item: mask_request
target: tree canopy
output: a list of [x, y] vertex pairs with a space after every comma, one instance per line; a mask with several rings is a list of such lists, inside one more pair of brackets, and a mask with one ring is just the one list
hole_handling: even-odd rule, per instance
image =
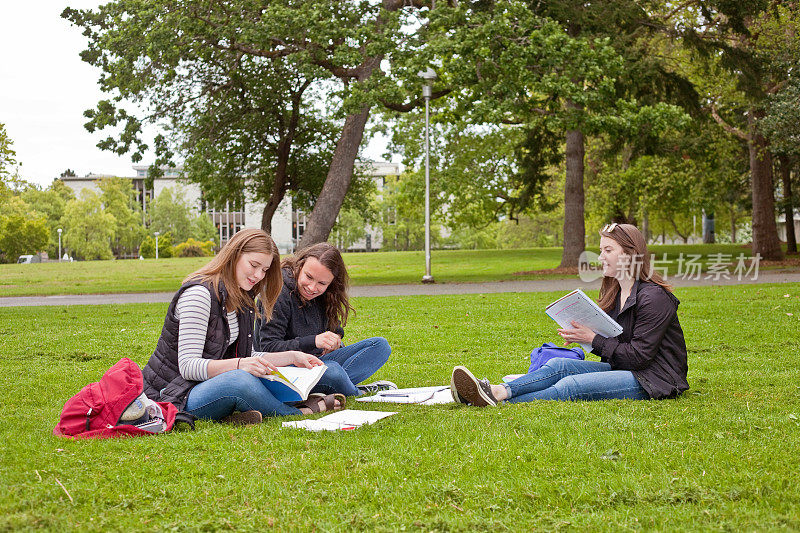
[[[326, 239], [353, 180], [354, 166], [371, 106], [403, 96], [400, 79], [413, 69], [382, 71], [381, 62], [410, 52], [408, 28], [419, 27], [413, 13], [426, 3], [397, 0], [345, 2], [298, 0], [258, 4], [245, 0], [199, 2], [163, 0], [147, 2], [116, 0], [89, 11], [67, 8], [61, 15], [82, 28], [90, 43], [81, 57], [101, 69], [100, 88], [116, 96], [99, 102], [96, 108], [87, 112], [89, 130], [118, 129], [99, 145], [120, 154], [130, 152], [136, 162], [149, 147], [142, 136], [143, 124], [162, 124], [165, 130], [152, 142], [157, 155], [152, 175], [176, 153], [186, 160], [188, 178], [202, 184], [212, 201], [239, 196], [244, 189], [266, 203], [262, 227], [269, 228], [270, 218], [286, 191], [310, 193], [316, 200], [303, 241], [307, 244]], [[128, 103], [139, 104], [140, 110], [129, 111]]]
[[[244, 198], [266, 202], [261, 225], [267, 230], [279, 202], [287, 195], [311, 214], [300, 247], [327, 239], [339, 216], [338, 240], [351, 242], [360, 226], [352, 210], [365, 211], [371, 192], [355, 164], [371, 116], [381, 129], [393, 131], [393, 147], [402, 150], [409, 172], [386, 192], [399, 205], [414, 195], [421, 156], [420, 71], [432, 67], [439, 77], [432, 86], [433, 129], [434, 205], [443, 208], [439, 221], [452, 229], [488, 227], [499, 220], [534, 217], [548, 209], [562, 209], [563, 266], [574, 266], [586, 243], [585, 220], [613, 219], [641, 224], [668, 224], [682, 236], [690, 213], [724, 208], [730, 215], [733, 235], [742, 209], [752, 209], [754, 250], [766, 257], [780, 257], [775, 218], [771, 155], [796, 156], [798, 33], [798, 8], [796, 2], [727, 0], [678, 3], [601, 0], [434, 2], [414, 0], [352, 1], [292, 0], [264, 3], [212, 0], [114, 0], [94, 10], [65, 9], [63, 16], [82, 29], [90, 41], [82, 59], [101, 69], [100, 87], [111, 96], [86, 113], [88, 129], [113, 132], [100, 146], [139, 159], [148, 147], [142, 135], [145, 123], [162, 127], [152, 144], [157, 154], [152, 176], [160, 165], [181, 157], [188, 178], [202, 186], [207, 201], [218, 204]], [[750, 201], [743, 201], [741, 161], [749, 162]], [[708, 129], [710, 119], [732, 136], [726, 141]], [[560, 199], [552, 194], [554, 179], [564, 180]], [[586, 189], [599, 193], [604, 203], [585, 198]], [[796, 164], [792, 158], [780, 160], [782, 170]]]

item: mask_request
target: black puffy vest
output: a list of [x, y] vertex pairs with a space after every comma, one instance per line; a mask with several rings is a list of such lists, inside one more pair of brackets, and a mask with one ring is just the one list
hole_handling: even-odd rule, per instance
[[215, 360], [251, 356], [253, 326], [255, 317], [253, 309], [245, 309], [237, 314], [239, 333], [238, 340], [228, 347], [230, 335], [225, 308], [227, 292], [223, 283], [219, 282], [217, 294], [208, 282], [190, 281], [180, 287], [173, 298], [167, 312], [161, 334], [154, 352], [143, 370], [144, 384], [144, 391], [148, 398], [157, 401], [174, 403], [178, 409], [183, 410], [190, 390], [200, 382], [186, 380], [181, 376], [178, 366], [178, 343], [179, 321], [175, 316], [175, 309], [180, 295], [188, 288], [195, 285], [204, 285], [211, 293], [211, 304], [209, 322], [202, 357]]

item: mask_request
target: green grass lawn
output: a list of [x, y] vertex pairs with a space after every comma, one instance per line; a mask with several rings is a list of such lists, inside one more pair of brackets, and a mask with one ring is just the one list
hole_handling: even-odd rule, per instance
[[[0, 296], [145, 292], [168, 292], [176, 290], [183, 278], [207, 262], [209, 258], [172, 258], [165, 259], [102, 261], [16, 265], [0, 265]], [[521, 273], [555, 268], [559, 265], [562, 253], [560, 247], [518, 250], [458, 250], [434, 251], [432, 255], [432, 273], [438, 283], [478, 282], [517, 279], [538, 279], [560, 277], [565, 275], [547, 272]], [[343, 254], [354, 285], [419, 283], [425, 271], [424, 252], [376, 252]], [[652, 247], [652, 251], [660, 261], [666, 253], [671, 273], [676, 271], [680, 254], [701, 256], [701, 261], [707, 262], [713, 254], [728, 254], [732, 272], [739, 254], [750, 255], [749, 249], [740, 245], [667, 245]]]
[[[341, 433], [314, 433], [280, 428], [280, 419], [245, 428], [198, 422], [197, 431], [119, 440], [75, 441], [50, 435], [65, 400], [125, 355], [144, 365], [155, 344], [167, 304], [31, 308], [0, 308], [0, 369], [1, 375], [0, 530], [34, 529], [121, 530], [383, 530], [580, 530], [584, 531], [683, 530], [764, 531], [800, 529], [800, 473], [797, 448], [800, 419], [800, 284], [678, 289], [680, 316], [688, 342], [691, 389], [679, 399], [656, 402], [621, 401], [569, 403], [539, 402], [482, 409], [459, 406], [395, 406], [352, 403], [357, 408], [396, 410], [400, 413], [369, 427]], [[355, 299], [357, 314], [347, 329], [349, 339], [382, 334], [394, 346], [391, 360], [375, 377], [392, 379], [402, 386], [444, 384], [455, 364], [465, 364], [478, 375], [497, 380], [504, 374], [526, 370], [531, 347], [557, 339], [552, 322], [541, 311], [557, 294], [540, 293]]]

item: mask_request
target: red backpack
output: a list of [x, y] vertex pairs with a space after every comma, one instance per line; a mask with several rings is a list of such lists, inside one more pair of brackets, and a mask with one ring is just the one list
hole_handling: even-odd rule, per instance
[[[137, 364], [128, 358], [123, 358], [110, 368], [102, 377], [100, 381], [87, 385], [65, 403], [60, 419], [53, 431], [53, 435], [81, 438], [109, 438], [125, 436], [153, 435], [154, 431], [149, 431], [127, 423], [121, 423], [120, 419], [126, 410], [143, 392], [143, 379], [141, 370]], [[165, 432], [171, 430], [179, 414], [178, 409], [173, 404], [166, 402], [154, 402], [161, 410], [162, 420], [152, 419], [148, 427], [155, 425]], [[180, 420], [185, 420], [193, 425], [192, 421], [179, 417]], [[184, 416], [191, 416], [184, 413], [179, 413]]]

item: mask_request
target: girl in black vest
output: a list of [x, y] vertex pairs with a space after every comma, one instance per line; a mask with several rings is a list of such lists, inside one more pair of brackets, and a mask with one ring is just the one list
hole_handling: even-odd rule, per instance
[[[199, 418], [228, 421], [234, 423], [257, 423], [265, 416], [295, 415], [341, 408], [345, 399], [341, 394], [332, 394], [350, 381], [340, 365], [328, 363], [328, 368], [313, 391], [328, 394], [320, 399], [316, 397], [296, 406], [285, 404], [275, 398], [260, 380], [278, 366], [291, 365], [308, 368], [323, 364], [317, 357], [300, 351], [260, 352], [253, 351], [253, 325], [258, 314], [269, 318], [282, 286], [279, 253], [271, 237], [262, 230], [250, 229], [237, 232], [212, 261], [186, 278], [170, 304], [156, 349], [143, 371], [146, 396], [155, 401], [167, 401]], [[257, 295], [263, 304], [258, 311], [254, 302]]]
[[283, 260], [283, 286], [271, 317], [260, 318], [256, 324], [255, 343], [256, 349], [266, 351], [297, 350], [318, 355], [324, 363], [337, 362], [344, 368], [351, 381], [350, 386], [338, 391], [349, 396], [396, 387], [392, 382], [384, 381], [358, 385], [372, 375], [388, 360], [391, 349], [386, 339], [379, 337], [368, 338], [345, 346], [342, 340], [348, 315], [352, 310], [347, 293], [349, 278], [342, 256], [337, 248], [327, 243], [319, 243], [300, 251]]
[[572, 322], [572, 327], [557, 330], [566, 343], [591, 344], [593, 353], [600, 356], [600, 361], [553, 358], [538, 369], [506, 384], [492, 385], [486, 380], [478, 380], [463, 366], [454, 368], [450, 385], [455, 400], [478, 406], [490, 406], [504, 400], [511, 402], [527, 402], [539, 399], [548, 400], [658, 399], [675, 397], [689, 388], [687, 381], [687, 352], [683, 333], [677, 315], [678, 300], [660, 274], [652, 269], [645, 239], [634, 225], [613, 223], [604, 227], [600, 234], [600, 260], [604, 269], [598, 305], [622, 326], [623, 332], [616, 337], [607, 338], [576, 322]]

